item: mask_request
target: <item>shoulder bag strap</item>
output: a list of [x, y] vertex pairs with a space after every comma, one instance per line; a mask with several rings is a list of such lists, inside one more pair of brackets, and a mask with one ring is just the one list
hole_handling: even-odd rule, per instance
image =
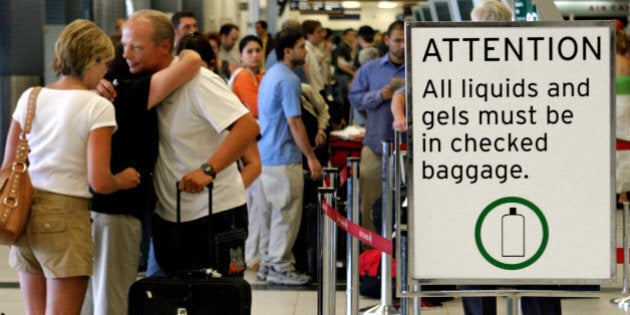
[[30, 132], [32, 123], [34, 117], [36, 105], [36, 101], [39, 94], [42, 88], [41, 86], [36, 86], [38, 87], [34, 87], [29, 96], [29, 100], [26, 120], [23, 132], [24, 134], [28, 134]]
[[30, 149], [26, 138], [26, 134], [29, 133], [34, 115], [36, 99], [42, 87], [35, 87], [29, 96], [29, 100], [26, 119], [24, 128], [19, 137], [19, 141], [16, 150], [16, 156], [15, 160], [11, 166], [11, 170], [7, 184], [8, 193], [2, 201], [2, 215], [0, 218], [0, 226], [5, 225], [8, 219], [10, 212], [18, 206], [18, 202], [23, 201], [17, 197], [20, 193], [20, 189], [24, 189], [24, 187], [20, 188], [21, 178], [28, 175], [26, 172], [28, 168], [27, 160]]
[[20, 141], [16, 151], [16, 163], [24, 163], [27, 161], [27, 157], [30, 150], [28, 146], [28, 142], [26, 136], [26, 134], [30, 133], [32, 122], [34, 118], [36, 106], [37, 97], [42, 88], [43, 87], [37, 86], [39, 87], [34, 87], [29, 96], [28, 106], [27, 110], [27, 114], [23, 130], [20, 136]]

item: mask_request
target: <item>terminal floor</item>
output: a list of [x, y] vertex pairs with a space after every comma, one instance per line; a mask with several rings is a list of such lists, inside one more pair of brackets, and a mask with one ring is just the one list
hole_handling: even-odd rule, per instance
[[[253, 315], [317, 315], [317, 291], [315, 286], [294, 287], [271, 285], [255, 280], [255, 273], [248, 271], [245, 278], [252, 284], [253, 292]], [[620, 314], [629, 314], [608, 301], [612, 298], [620, 296], [621, 288], [619, 284], [604, 286], [608, 293], [602, 294], [602, 298], [562, 298], [562, 304], [563, 314], [567, 315]], [[7, 248], [3, 246], [0, 250], [0, 314], [9, 315], [21, 315], [25, 313], [18, 285], [18, 277], [16, 272], [7, 266]], [[436, 315], [458, 315], [463, 314], [461, 300], [458, 298], [443, 304], [443, 306], [435, 309], [422, 310], [421, 314]], [[339, 286], [336, 297], [336, 314], [346, 314], [345, 292], [343, 288]], [[380, 300], [360, 298], [360, 309], [380, 304]], [[506, 314], [505, 299], [498, 298], [499, 315]]]
[[[248, 271], [245, 278], [249, 281], [253, 289], [252, 315], [317, 315], [317, 289], [314, 285], [297, 287], [272, 285], [256, 280], [254, 272]], [[630, 314], [630, 311], [626, 311], [609, 302], [612, 298], [622, 296], [621, 291], [622, 267], [618, 265], [616, 283], [601, 286], [603, 293], [597, 298], [563, 298], [561, 302], [564, 315], [596, 315]], [[21, 315], [25, 314], [19, 287], [17, 273], [7, 265], [8, 251], [6, 246], [0, 246], [0, 315]], [[422, 310], [420, 314], [433, 315], [463, 315], [461, 299], [457, 298], [445, 303], [440, 308]], [[338, 286], [336, 298], [336, 314], [346, 314], [346, 299], [344, 287]], [[360, 309], [380, 304], [379, 300], [360, 297]], [[507, 314], [505, 299], [499, 297], [498, 302], [499, 315]], [[621, 245], [621, 233], [619, 230], [617, 241]], [[619, 223], [622, 217], [618, 216]], [[622, 211], [618, 211], [619, 216]]]

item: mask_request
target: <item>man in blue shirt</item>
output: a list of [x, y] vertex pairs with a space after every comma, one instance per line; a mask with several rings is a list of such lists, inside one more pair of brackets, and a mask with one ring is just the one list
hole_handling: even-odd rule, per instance
[[268, 239], [261, 239], [262, 262], [257, 277], [270, 283], [290, 285], [305, 285], [310, 279], [309, 275], [300, 274], [295, 271], [295, 260], [292, 249], [298, 234], [301, 220], [304, 182], [302, 167], [302, 153], [306, 158], [312, 179], [321, 178], [322, 168], [310, 144], [301, 116], [301, 81], [293, 71], [294, 66], [304, 64], [306, 55], [305, 42], [300, 31], [285, 29], [276, 36], [276, 52], [279, 62], [268, 70], [259, 87], [259, 119], [262, 136], [259, 146], [263, 168], [261, 176], [262, 192], [258, 198], [263, 206], [262, 215], [261, 235], [269, 235]]
[[[300, 22], [296, 20], [286, 20], [282, 25], [281, 30], [286, 30], [290, 29], [298, 31], [301, 31], [302, 27]], [[303, 68], [303, 64], [295, 64], [292, 69], [298, 77], [302, 83], [307, 83], [308, 85], [308, 80], [305, 73]], [[278, 61], [278, 60], [275, 48], [267, 55], [266, 64], [266, 70], [271, 69]]]
[[388, 53], [382, 57], [364, 64], [358, 71], [349, 94], [349, 99], [354, 108], [367, 112], [367, 118], [365, 126], [366, 132], [361, 153], [360, 172], [360, 184], [361, 190], [360, 195], [361, 225], [374, 232], [375, 228], [371, 214], [372, 205], [382, 195], [382, 185], [381, 146], [382, 140], [393, 139], [394, 132], [392, 128], [393, 118], [390, 107], [394, 92], [404, 83], [405, 65], [404, 21], [396, 21], [389, 26], [385, 39], [385, 43], [389, 49]]

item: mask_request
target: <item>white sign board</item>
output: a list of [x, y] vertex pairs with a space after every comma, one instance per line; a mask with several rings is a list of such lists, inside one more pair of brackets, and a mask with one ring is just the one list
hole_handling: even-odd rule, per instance
[[411, 278], [440, 282], [483, 283], [527, 283], [550, 280], [554, 283], [605, 283], [614, 278], [614, 140], [614, 23], [582, 21], [577, 22], [497, 23], [414, 23], [407, 26], [407, 61], [410, 107], [411, 199]]

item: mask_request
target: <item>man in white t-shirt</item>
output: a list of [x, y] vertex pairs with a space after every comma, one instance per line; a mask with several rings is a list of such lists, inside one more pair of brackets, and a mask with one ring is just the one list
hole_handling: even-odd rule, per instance
[[[245, 267], [243, 250], [247, 231], [247, 211], [245, 203], [245, 190], [235, 162], [258, 135], [259, 128], [254, 118], [226, 86], [220, 77], [203, 67], [196, 76], [170, 95], [158, 108], [159, 156], [154, 171], [154, 184], [158, 200], [153, 221], [153, 243], [157, 262], [168, 275], [179, 271], [212, 267], [227, 275], [242, 275]], [[165, 14], [153, 10], [135, 12], [123, 28], [124, 55], [133, 73], [158, 70], [169, 65], [175, 59], [172, 55], [173, 29]], [[228, 245], [216, 244], [215, 240], [227, 233], [237, 236]], [[162, 50], [143, 50], [143, 43], [160, 41]], [[176, 215], [178, 190], [181, 191], [181, 216]], [[213, 202], [210, 206], [207, 187], [211, 182], [214, 186], [212, 192]], [[210, 219], [209, 206], [214, 215]], [[207, 238], [208, 229], [213, 235]], [[219, 254], [215, 254], [217, 245]]]

